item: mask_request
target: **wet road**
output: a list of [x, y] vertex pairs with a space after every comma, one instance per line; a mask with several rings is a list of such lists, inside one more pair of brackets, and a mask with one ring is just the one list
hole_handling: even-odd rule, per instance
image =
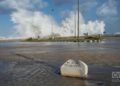
[[[120, 43], [118, 42], [110, 41], [112, 42], [100, 43], [55, 43], [48, 43], [50, 42], [44, 43], [39, 43], [19, 42], [1, 42], [0, 45], [0, 86], [120, 86], [120, 82], [115, 82], [116, 80], [112, 78], [112, 72], [120, 72], [120, 64], [118, 60], [120, 57], [119, 50], [120, 52], [120, 46], [119, 48]], [[68, 59], [80, 59], [86, 62], [89, 66], [89, 70], [88, 79], [73, 78], [61, 76], [59, 70], [60, 66]], [[113, 55], [115, 57], [113, 58], [108, 58]]]

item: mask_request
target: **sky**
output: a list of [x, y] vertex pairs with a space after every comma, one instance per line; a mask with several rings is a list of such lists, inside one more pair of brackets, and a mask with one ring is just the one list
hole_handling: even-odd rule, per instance
[[[32, 35], [43, 33], [41, 34], [46, 34], [50, 33], [50, 31], [44, 32], [49, 29], [46, 29], [45, 31], [41, 29], [33, 32], [32, 33], [33, 29], [29, 29], [29, 28], [33, 28], [25, 22], [28, 20], [30, 24], [30, 22], [32, 18], [35, 19], [35, 25], [32, 25], [35, 27], [39, 29], [40, 28], [50, 28], [51, 22], [53, 22], [54, 28], [64, 28], [62, 27], [64, 26], [60, 27], [62, 23], [65, 27], [68, 23], [69, 20], [69, 22], [73, 21], [69, 16], [74, 14], [71, 13], [74, 12], [76, 6], [75, 4], [77, 0], [0, 0], [0, 37], [5, 37], [22, 36], [18, 34], [21, 33], [19, 34], [24, 34], [24, 36], [34, 36]], [[86, 28], [87, 27], [92, 26], [89, 24], [92, 24], [97, 27], [96, 25], [100, 26], [99, 27], [103, 25], [104, 30], [105, 28], [104, 32], [109, 33], [113, 33], [120, 32], [120, 9], [120, 0], [80, 0], [80, 14], [81, 14], [83, 19], [80, 19], [80, 21], [84, 22]], [[100, 24], [98, 23], [101, 23], [97, 21], [101, 21], [106, 25]], [[59, 30], [54, 30], [57, 32], [59, 32]], [[38, 22], [40, 23], [42, 24], [38, 24]], [[85, 30], [89, 30], [89, 31], [91, 30], [87, 29]], [[67, 27], [69, 28], [73, 27], [71, 26], [72, 27]], [[41, 19], [36, 19], [39, 18]], [[73, 23], [75, 22], [71, 22]], [[26, 34], [25, 32], [26, 30]], [[64, 34], [66, 34], [65, 32]]]

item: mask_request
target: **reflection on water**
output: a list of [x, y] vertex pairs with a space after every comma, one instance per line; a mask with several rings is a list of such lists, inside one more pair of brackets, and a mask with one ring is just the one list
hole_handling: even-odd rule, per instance
[[[67, 51], [71, 50], [69, 51], [74, 50], [89, 50], [94, 51], [99, 50], [100, 52], [109, 51], [120, 51], [120, 40], [104, 40], [101, 42], [96, 42], [92, 43], [84, 42], [0, 42], [0, 47], [12, 47], [10, 46], [15, 47], [22, 47], [20, 46], [24, 47], [38, 47], [39, 50], [39, 46], [42, 50], [40, 51], [57, 51], [55, 52], [59, 51], [63, 51], [63, 52], [67, 50]], [[29, 48], [28, 49], [27, 51], [29, 51]], [[24, 48], [21, 49], [24, 50]]]
[[[59, 60], [51, 61], [52, 60], [44, 61], [31, 59], [28, 61], [22, 61], [18, 62], [14, 61], [15, 62], [5, 61], [0, 61], [0, 85], [3, 86], [118, 86], [120, 83], [114, 83], [113, 84], [111, 75], [113, 71], [120, 71], [120, 68], [110, 67], [101, 67], [90, 65], [89, 66], [89, 70], [88, 79], [84, 80], [85, 79], [76, 78], [64, 77], [60, 75], [59, 70], [60, 66], [65, 62]], [[115, 52], [119, 52], [120, 50], [120, 40], [105, 40], [99, 43], [95, 42], [95, 43], [87, 43], [82, 42], [78, 43], [72, 42], [0, 42], [0, 49], [1, 47], [0, 53], [1, 51], [0, 55], [13, 52], [16, 53], [34, 53], [32, 54], [41, 53], [54, 52], [54, 53], [74, 51], [75, 50], [84, 50], [92, 52]], [[30, 58], [28, 57], [23, 57], [26, 58]]]
[[[2, 78], [0, 78], [1, 81], [6, 82], [5, 80], [8, 79], [11, 83], [6, 84], [3, 86], [13, 86], [10, 84], [13, 84], [25, 86], [31, 86], [31, 83], [34, 86], [39, 86], [37, 85], [44, 86], [113, 86], [111, 85], [114, 84], [111, 81], [111, 75], [112, 71], [118, 71], [120, 70], [119, 68], [115, 68], [107, 67], [108, 68], [101, 67], [89, 66], [89, 70], [88, 79], [73, 78], [67, 77], [62, 77], [58, 72], [54, 72], [58, 69], [59, 69], [61, 62], [58, 66], [57, 64], [52, 62], [53, 63], [46, 63], [51, 65], [44, 65], [45, 61], [44, 63], [42, 62], [6, 62], [0, 61], [0, 76], [2, 76]], [[114, 86], [116, 86], [118, 83], [115, 83], [116, 85], [113, 85]], [[6, 77], [6, 76], [10, 76], [11, 77]], [[16, 82], [13, 82], [14, 81]]]

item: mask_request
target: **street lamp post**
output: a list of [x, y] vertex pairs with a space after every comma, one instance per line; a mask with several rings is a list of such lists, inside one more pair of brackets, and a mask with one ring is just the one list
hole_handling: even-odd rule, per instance
[[[53, 40], [54, 38], [53, 27], [53, 22], [51, 22], [51, 36]], [[54, 9], [52, 7], [51, 11], [51, 15], [53, 15]]]
[[75, 38], [77, 36], [76, 33], [76, 16], [77, 18], [76, 12], [77, 14], [76, 9], [77, 11], [76, 6], [76, 0], [74, 0], [74, 13], [75, 11], [74, 20], [74, 26], [75, 30], [74, 28]]
[[79, 38], [79, 9], [80, 11], [79, 6], [79, 0], [78, 1], [78, 20], [77, 24], [78, 22], [77, 27], [77, 38]]

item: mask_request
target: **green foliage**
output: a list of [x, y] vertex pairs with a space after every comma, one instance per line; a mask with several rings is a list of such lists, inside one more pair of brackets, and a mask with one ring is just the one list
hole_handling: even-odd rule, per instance
[[35, 42], [79, 42], [77, 41], [81, 42], [88, 41], [88, 42], [93, 41], [93, 42], [97, 41], [101, 41], [103, 38], [103, 37], [99, 35], [95, 36], [82, 36], [78, 38], [79, 37], [70, 36], [72, 37], [61, 37], [56, 34], [53, 35], [55, 36], [51, 36], [47, 38], [29, 38], [24, 41]]

